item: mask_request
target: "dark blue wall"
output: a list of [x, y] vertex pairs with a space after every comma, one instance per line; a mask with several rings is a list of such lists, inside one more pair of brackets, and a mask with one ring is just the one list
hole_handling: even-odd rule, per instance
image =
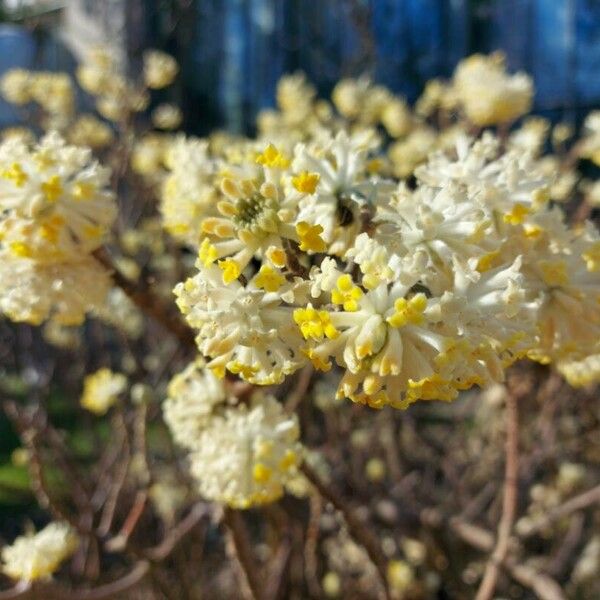
[[554, 118], [573, 118], [592, 107], [600, 105], [600, 0], [187, 0], [128, 0], [130, 17], [128, 48], [134, 58], [140, 55], [144, 45], [160, 47], [175, 54], [182, 64], [183, 82], [163, 98], [182, 102], [189, 121], [199, 133], [221, 124], [238, 131], [249, 130], [258, 109], [272, 105], [276, 82], [283, 73], [304, 70], [324, 95], [329, 93], [338, 77], [369, 72], [378, 81], [414, 100], [428, 78], [449, 75], [461, 57], [479, 51], [505, 50], [511, 68], [528, 70], [534, 77], [537, 89], [536, 109]]

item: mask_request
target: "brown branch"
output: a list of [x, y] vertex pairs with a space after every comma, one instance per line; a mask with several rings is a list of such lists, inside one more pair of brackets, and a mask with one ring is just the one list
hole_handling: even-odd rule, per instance
[[281, 596], [281, 592], [284, 584], [287, 569], [292, 553], [292, 544], [289, 537], [285, 537], [281, 543], [275, 555], [273, 562], [273, 566], [270, 570], [269, 577], [266, 587], [266, 598], [270, 600], [276, 600]]
[[584, 509], [592, 505], [600, 503], [600, 484], [583, 493], [570, 499], [561, 505], [549, 511], [531, 524], [523, 531], [521, 531], [519, 537], [524, 538], [530, 537], [561, 519], [573, 513]]
[[518, 491], [517, 487], [518, 479], [518, 435], [519, 431], [518, 410], [518, 399], [513, 389], [509, 390], [506, 396], [506, 442], [505, 449], [506, 455], [505, 476], [503, 496], [502, 516], [498, 528], [498, 533], [495, 547], [487, 564], [483, 579], [474, 600], [491, 600], [493, 596], [499, 574], [499, 567], [507, 555], [511, 533], [516, 514]]
[[316, 489], [320, 495], [328, 501], [343, 515], [351, 535], [359, 544], [363, 546], [376, 569], [380, 577], [381, 583], [385, 597], [390, 599], [390, 594], [387, 583], [387, 560], [381, 548], [377, 539], [374, 535], [357, 516], [352, 508], [348, 505], [343, 497], [326, 483], [320, 477], [307, 463], [303, 463], [300, 468], [303, 473]]
[[210, 515], [210, 509], [205, 503], [197, 503], [191, 510], [188, 515], [179, 522], [175, 527], [171, 528], [166, 536], [158, 545], [148, 549], [145, 553], [148, 558], [154, 562], [158, 562], [162, 561], [169, 556], [183, 538], [192, 531], [198, 523]]
[[142, 581], [149, 572], [150, 566], [148, 561], [142, 560], [137, 563], [131, 571], [124, 576], [110, 583], [86, 590], [79, 590], [66, 593], [61, 593], [61, 598], [68, 600], [103, 600], [123, 598], [128, 597], [124, 594], [132, 589]]
[[118, 499], [122, 489], [125, 484], [131, 461], [131, 456], [129, 438], [124, 418], [120, 410], [115, 413], [114, 423], [115, 427], [125, 433], [123, 440], [123, 458], [114, 478], [111, 482], [109, 492], [103, 507], [102, 515], [97, 530], [98, 535], [102, 537], [108, 535], [111, 529], [117, 507]]
[[296, 381], [296, 384], [289, 394], [284, 406], [286, 413], [294, 413], [297, 407], [306, 395], [311, 382], [314, 371], [312, 366], [308, 365], [300, 371]]
[[317, 569], [318, 571], [317, 555], [317, 551], [320, 528], [320, 521], [323, 507], [323, 503], [321, 495], [313, 494], [310, 498], [310, 514], [305, 538], [304, 553], [304, 558], [305, 576], [309, 591], [312, 597], [318, 598], [322, 596], [321, 587], [318, 580]]
[[35, 416], [26, 416], [17, 406], [15, 402], [5, 402], [3, 406], [5, 413], [13, 424], [23, 445], [27, 449], [29, 458], [27, 462], [28, 471], [30, 478], [32, 491], [40, 507], [49, 511], [56, 520], [67, 521], [81, 533], [85, 535], [89, 531], [83, 531], [79, 522], [62, 509], [54, 500], [51, 494], [44, 474], [44, 470], [37, 443], [40, 432], [33, 422]]
[[143, 513], [149, 493], [145, 490], [140, 490], [137, 493], [133, 504], [118, 534], [105, 542], [105, 548], [111, 552], [116, 552], [124, 550], [130, 537]]
[[103, 247], [93, 253], [95, 257], [111, 274], [115, 285], [121, 289], [140, 310], [155, 320], [172, 333], [185, 346], [196, 351], [196, 347], [193, 333], [179, 317], [173, 314], [160, 298], [154, 296], [147, 286], [140, 288], [124, 276], [115, 266], [107, 250]]
[[[511, 557], [506, 557], [499, 563], [517, 583], [532, 590], [540, 600], [566, 600], [561, 588], [556, 581], [549, 576], [529, 566], [521, 564], [518, 560]], [[483, 552], [492, 552], [494, 548], [494, 537], [492, 533], [478, 526], [474, 525], [459, 518], [452, 518], [449, 523], [450, 529], [464, 542]], [[425, 524], [436, 527], [441, 525], [445, 521], [442, 516], [434, 510], [427, 512], [424, 520]]]
[[240, 567], [245, 577], [247, 585], [251, 593], [254, 600], [265, 600], [266, 596], [263, 590], [263, 583], [260, 579], [253, 554], [251, 544], [241, 515], [239, 511], [229, 508], [225, 508], [223, 515], [223, 522], [229, 531], [232, 544], [232, 549]]

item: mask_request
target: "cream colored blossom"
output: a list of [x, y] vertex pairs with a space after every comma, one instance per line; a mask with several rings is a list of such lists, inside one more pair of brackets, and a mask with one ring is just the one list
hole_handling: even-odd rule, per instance
[[302, 450], [299, 441], [299, 429], [296, 416], [286, 414], [280, 404], [271, 396], [255, 396], [249, 406], [243, 405], [226, 408], [222, 415], [214, 417], [207, 428], [198, 436], [197, 447], [190, 455], [191, 471], [196, 480], [200, 493], [209, 500], [226, 504], [234, 508], [243, 509], [275, 501], [283, 495], [285, 483], [294, 476], [301, 461]]
[[113, 130], [105, 123], [91, 114], [82, 114], [70, 127], [67, 134], [70, 143], [80, 146], [88, 146], [92, 148], [103, 148], [110, 144], [114, 138]]
[[153, 125], [158, 129], [167, 130], [173, 130], [178, 128], [182, 122], [183, 116], [181, 110], [176, 105], [164, 103], [157, 106], [152, 112], [151, 117]]
[[31, 87], [31, 72], [21, 69], [11, 69], [4, 74], [0, 80], [0, 92], [5, 99], [9, 102], [18, 105], [26, 104], [32, 100]]
[[61, 564], [75, 552], [79, 542], [77, 536], [66, 523], [53, 522], [35, 534], [28, 534], [19, 537], [9, 546], [2, 548], [1, 555], [3, 572], [13, 580], [29, 582], [41, 579], [49, 579], [53, 573], [57, 571]]
[[161, 200], [160, 209], [165, 229], [173, 236], [188, 243], [198, 246], [201, 238], [201, 223], [207, 217], [216, 213], [217, 200], [222, 197], [217, 185], [217, 175], [220, 164], [208, 155], [208, 141], [178, 136], [172, 143], [166, 153], [165, 161], [168, 174], [161, 187]]
[[196, 359], [187, 366], [184, 370], [173, 377], [169, 383], [167, 399], [163, 402], [163, 414], [174, 440], [183, 447], [192, 450], [198, 448], [199, 438], [202, 431], [211, 426], [211, 420], [217, 409], [224, 406], [228, 398], [223, 382], [207, 369], [202, 359]]
[[489, 126], [513, 121], [527, 112], [531, 107], [533, 95], [533, 86], [530, 77], [520, 72], [510, 76], [506, 71], [504, 55], [497, 53], [488, 56], [477, 54], [470, 56], [459, 63], [454, 74], [454, 87], [459, 101], [466, 115], [471, 122], [479, 126]]
[[143, 69], [144, 81], [149, 88], [156, 89], [164, 88], [173, 82], [179, 70], [177, 63], [173, 57], [163, 52], [156, 50], [149, 50], [144, 53], [143, 60]]
[[45, 261], [65, 260], [92, 251], [101, 245], [116, 215], [116, 207], [112, 192], [108, 189], [109, 171], [93, 160], [89, 150], [69, 145], [57, 134], [49, 134], [32, 148], [19, 139], [10, 139], [0, 144], [0, 209], [3, 213], [0, 223], [1, 243], [16, 256]]
[[111, 283], [109, 274], [96, 260], [85, 255], [66, 262], [42, 263], [26, 258], [17, 257], [3, 249], [0, 253], [0, 312], [14, 321], [39, 325], [48, 319], [63, 325], [78, 325], [82, 323], [87, 313], [104, 305]]
[[119, 395], [125, 391], [127, 384], [127, 378], [122, 374], [113, 372], [109, 369], [103, 368], [90, 375], [86, 376], [84, 383], [84, 387], [81, 399], [81, 406], [87, 410], [97, 415], [103, 415], [117, 402]]

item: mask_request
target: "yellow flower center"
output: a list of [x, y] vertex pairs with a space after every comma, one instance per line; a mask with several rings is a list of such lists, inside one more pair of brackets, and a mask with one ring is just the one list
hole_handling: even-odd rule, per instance
[[61, 179], [58, 175], [54, 175], [49, 179], [41, 184], [41, 189], [45, 197], [48, 202], [55, 202], [61, 195], [63, 190], [62, 185]]
[[327, 247], [320, 235], [323, 231], [322, 225], [311, 225], [305, 221], [301, 221], [296, 226], [296, 231], [300, 239], [300, 248], [302, 251], [325, 252]]
[[267, 265], [263, 265], [260, 270], [255, 279], [256, 286], [269, 292], [276, 292], [285, 282], [285, 278], [271, 267]]
[[423, 323], [424, 319], [423, 314], [427, 306], [427, 298], [422, 292], [414, 296], [409, 300], [402, 298], [397, 299], [394, 305], [395, 313], [387, 318], [387, 322], [393, 327], [397, 328], [402, 327], [408, 324], [418, 325]]
[[332, 302], [336, 304], [342, 304], [344, 309], [344, 310], [352, 312], [359, 309], [358, 301], [363, 295], [362, 291], [359, 287], [355, 286], [349, 274], [344, 274], [337, 279], [336, 287], [332, 292]]
[[290, 163], [289, 159], [282, 154], [273, 144], [269, 144], [263, 152], [257, 156], [256, 163], [269, 167], [283, 169], [288, 167]]
[[11, 165], [11, 167], [2, 172], [2, 177], [6, 179], [11, 180], [18, 187], [23, 187], [28, 180], [28, 175], [24, 171], [19, 163], [16, 162]]
[[310, 304], [304, 309], [296, 309], [293, 314], [294, 321], [299, 327], [302, 334], [305, 339], [311, 338], [318, 341], [326, 337], [330, 339], [334, 339], [339, 336], [339, 332], [331, 322], [329, 313], [326, 311], [318, 311]]
[[566, 263], [562, 260], [550, 260], [548, 261], [541, 261], [539, 264], [543, 280], [547, 285], [552, 287], [563, 286], [567, 284], [569, 280]]
[[226, 260], [219, 261], [218, 265], [223, 272], [223, 281], [225, 284], [229, 284], [238, 278], [241, 273], [241, 269], [239, 265], [236, 261], [231, 258], [224, 259]]
[[303, 171], [292, 178], [292, 184], [294, 188], [298, 191], [302, 193], [309, 194], [313, 194], [316, 190], [317, 185], [320, 179], [320, 175], [316, 173], [311, 173], [307, 171]]

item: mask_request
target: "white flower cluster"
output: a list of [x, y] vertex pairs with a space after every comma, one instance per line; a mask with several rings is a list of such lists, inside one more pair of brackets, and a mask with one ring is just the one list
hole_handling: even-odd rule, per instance
[[28, 582], [40, 579], [48, 579], [59, 567], [62, 562], [75, 552], [79, 543], [77, 536], [68, 524], [53, 522], [37, 533], [24, 535], [17, 538], [12, 545], [3, 547], [1, 552], [2, 564], [2, 571], [13, 580]]
[[235, 404], [235, 399], [229, 396], [222, 381], [205, 368], [202, 360], [196, 360], [170, 381], [167, 400], [163, 404], [164, 418], [176, 442], [187, 450], [192, 472], [200, 492], [205, 498], [237, 508], [245, 508], [274, 501], [284, 493], [284, 485], [294, 477], [301, 459], [298, 424], [295, 415], [286, 415], [280, 404], [272, 397], [256, 393], [248, 404]]
[[249, 163], [233, 167], [221, 179], [218, 215], [205, 214], [200, 226], [203, 233], [199, 247], [198, 274], [175, 288], [178, 305], [198, 334], [198, 348], [211, 360], [208, 365], [219, 377], [228, 371], [258, 385], [276, 384], [308, 362], [326, 372], [335, 364], [342, 369], [337, 395], [376, 407], [389, 405], [402, 408], [419, 399], [453, 399], [461, 389], [502, 380], [505, 368], [523, 356], [544, 362], [579, 360], [598, 352], [600, 328], [600, 237], [591, 225], [575, 230], [566, 225], [562, 212], [548, 203], [550, 181], [531, 154], [518, 149], [505, 150], [489, 132], [476, 142], [462, 135], [452, 151], [433, 153], [426, 164], [416, 169], [416, 187], [371, 174], [369, 167], [378, 149], [372, 135], [341, 133], [294, 145], [292, 157], [270, 144]]
[[93, 160], [89, 150], [69, 145], [57, 134], [48, 134], [38, 144], [30, 145], [20, 138], [8, 138], [0, 146], [0, 310], [14, 320], [38, 324], [50, 317], [64, 324], [76, 324], [81, 322], [87, 310], [102, 303], [110, 284], [108, 275], [91, 254], [101, 245], [116, 216], [116, 207], [112, 193], [108, 190], [109, 171]]

